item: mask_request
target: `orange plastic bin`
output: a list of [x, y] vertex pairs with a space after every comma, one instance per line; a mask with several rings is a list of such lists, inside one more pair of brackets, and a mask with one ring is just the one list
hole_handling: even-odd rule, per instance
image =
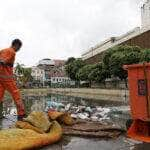
[[125, 68], [128, 72], [128, 79], [129, 87], [130, 101], [131, 113], [133, 121], [133, 122], [127, 133], [129, 137], [130, 137], [134, 139], [143, 141], [148, 142], [150, 142], [150, 63], [145, 63], [143, 64], [138, 64], [128, 65], [124, 65], [124, 70]]

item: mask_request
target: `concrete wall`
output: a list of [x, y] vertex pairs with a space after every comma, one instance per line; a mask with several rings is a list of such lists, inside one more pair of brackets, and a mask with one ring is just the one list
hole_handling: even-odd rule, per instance
[[[123, 42], [117, 45], [125, 45], [134, 46], [138, 46], [145, 49], [148, 48], [150, 48], [150, 27], [149, 30], [141, 30], [141, 33], [135, 37], [134, 37]], [[85, 57], [87, 58], [83, 60], [88, 64], [94, 64], [99, 62], [103, 60], [102, 59], [104, 54], [105, 48], [104, 51], [97, 54], [95, 55], [89, 55], [89, 57]], [[114, 46], [113, 44], [112, 47]]]
[[82, 59], [85, 60], [86, 60], [107, 50], [110, 48], [111, 48], [124, 42], [140, 34], [141, 31], [139, 27], [136, 28], [119, 37], [112, 37], [104, 41], [99, 44], [98, 44], [94, 47], [93, 47], [89, 50], [86, 52], [82, 54]]
[[60, 94], [69, 96], [73, 96], [85, 98], [91, 99], [104, 100], [116, 102], [123, 102], [127, 103], [129, 98], [129, 95], [128, 90], [120, 90], [100, 89], [84, 88], [65, 88], [63, 89], [59, 88], [55, 88], [57, 89], [50, 89], [50, 93], [56, 94]]

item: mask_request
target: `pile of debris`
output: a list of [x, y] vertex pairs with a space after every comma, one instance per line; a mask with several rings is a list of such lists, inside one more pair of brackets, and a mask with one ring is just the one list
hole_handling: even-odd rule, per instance
[[54, 111], [49, 110], [48, 113], [49, 117], [53, 120], [57, 120], [62, 126], [63, 130], [63, 134], [66, 135], [82, 136], [87, 137], [104, 138], [112, 138], [117, 137], [121, 134], [123, 130], [119, 127], [109, 123], [105, 124], [101, 122], [89, 121], [81, 119], [73, 119], [69, 113], [66, 113]]
[[16, 128], [7, 129], [3, 130], [0, 131], [0, 149], [7, 150], [12, 150], [33, 149], [37, 148], [54, 143], [60, 140], [63, 134], [66, 135], [84, 136], [89, 137], [104, 138], [110, 138], [117, 137], [123, 132], [120, 128], [110, 124], [104, 124], [99, 122], [85, 121], [87, 120], [77, 119], [73, 119], [69, 113], [67, 112], [60, 112], [53, 110], [50, 109], [47, 113], [41, 112], [37, 112], [35, 111], [28, 115], [29, 116], [22, 121], [17, 121], [15, 125]]
[[52, 101], [47, 101], [46, 107], [46, 111], [50, 110], [49, 109], [58, 111], [62, 112], [66, 112], [70, 113], [73, 118], [86, 120], [89, 121], [98, 121], [100, 122], [110, 120], [110, 119], [112, 116], [112, 114], [122, 113], [123, 111], [128, 112], [129, 112], [129, 107], [124, 107], [120, 108], [120, 110], [119, 111], [117, 107], [105, 107], [97, 106], [93, 107], [85, 106], [78, 105], [80, 106], [74, 106], [74, 105], [70, 103], [66, 105], [64, 105], [64, 104]]
[[88, 137], [99, 138], [114, 138], [119, 136], [123, 131], [120, 127], [114, 126], [110, 124], [104, 124], [97, 122], [92, 122], [81, 120], [77, 120], [79, 121], [75, 124], [71, 126], [68, 126], [64, 125], [63, 128], [63, 133], [64, 135], [81, 136], [86, 137], [90, 138]]

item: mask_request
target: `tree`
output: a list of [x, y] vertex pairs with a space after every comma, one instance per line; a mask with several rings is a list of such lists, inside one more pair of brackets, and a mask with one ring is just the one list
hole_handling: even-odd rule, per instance
[[71, 63], [75, 60], [77, 60], [73, 57], [72, 57], [68, 58], [68, 59], [65, 64], [66, 65], [70, 64]]
[[141, 54], [140, 62], [150, 62], [150, 49], [145, 49], [147, 50], [143, 50], [142, 49]]
[[88, 75], [89, 75], [92, 70], [93, 70], [95, 66], [93, 65], [86, 65], [81, 68], [79, 70], [76, 75], [76, 78], [78, 78], [78, 80], [85, 81], [89, 81]]
[[110, 63], [110, 59], [112, 54], [119, 50], [119, 47], [115, 47], [108, 49], [105, 53], [102, 61], [103, 63], [103, 65], [106, 71], [107, 69], [108, 73], [108, 77], [110, 78], [111, 76], [110, 69], [110, 65], [109, 67]]
[[25, 68], [23, 64], [20, 64], [18, 62], [15, 68], [15, 73], [17, 76], [19, 83], [21, 83], [21, 86], [24, 87], [26, 86], [27, 82], [31, 81], [33, 79], [31, 75], [31, 70], [32, 72], [31, 68]]
[[32, 80], [33, 79], [31, 75], [32, 70], [30, 69], [32, 68], [24, 68], [23, 74], [20, 79], [22, 83], [23, 87], [25, 87], [27, 83], [28, 82]]
[[99, 64], [94, 65], [91, 71], [88, 76], [88, 78], [90, 81], [94, 81], [100, 83], [102, 82], [105, 83], [105, 79], [108, 77], [108, 73], [106, 69], [104, 68], [104, 64], [103, 63], [99, 63]]
[[127, 70], [126, 72], [123, 68], [123, 65], [127, 64], [125, 65], [131, 64], [138, 63], [140, 62], [140, 58], [141, 50], [139, 47], [135, 46], [118, 46], [108, 50], [105, 55], [103, 59], [104, 64], [105, 68], [109, 71], [110, 75], [111, 76], [118, 77], [122, 80], [125, 80], [126, 83], [127, 74]]
[[85, 64], [83, 60], [81, 59], [75, 59], [75, 60], [70, 62], [70, 63], [65, 66], [66, 73], [67, 73], [69, 77], [73, 80], [78, 80], [77, 75], [78, 72], [80, 68], [82, 68]]
[[18, 75], [22, 75], [24, 71], [24, 64], [20, 64], [18, 62], [15, 68], [15, 73]]

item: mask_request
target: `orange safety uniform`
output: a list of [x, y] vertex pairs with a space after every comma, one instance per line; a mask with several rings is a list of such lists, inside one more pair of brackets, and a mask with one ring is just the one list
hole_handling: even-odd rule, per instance
[[4, 49], [0, 51], [0, 61], [4, 61], [4, 64], [0, 64], [0, 102], [4, 101], [3, 100], [4, 94], [6, 89], [10, 94], [11, 94], [15, 102], [17, 109], [18, 116], [19, 115], [24, 115], [25, 113], [24, 109], [24, 105], [22, 101], [19, 89], [17, 87], [16, 83], [14, 79], [13, 72], [13, 66], [15, 59], [16, 52], [15, 51], [13, 48], [6, 48], [8, 49]]

